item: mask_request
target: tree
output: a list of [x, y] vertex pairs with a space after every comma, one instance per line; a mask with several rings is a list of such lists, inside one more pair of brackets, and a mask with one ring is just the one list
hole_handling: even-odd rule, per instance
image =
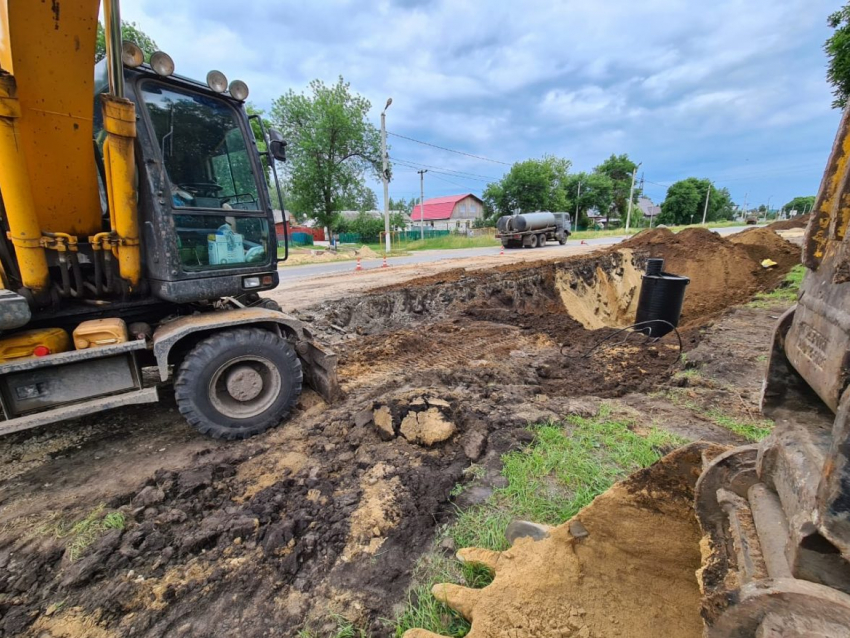
[[789, 212], [795, 210], [801, 215], [812, 210], [814, 206], [816, 198], [815, 196], [797, 196], [783, 206], [783, 209]]
[[587, 212], [593, 209], [599, 211], [606, 212], [610, 209], [613, 201], [613, 180], [605, 173], [588, 173], [582, 172], [569, 176], [566, 189], [568, 198], [568, 205], [567, 212], [574, 216], [578, 212], [580, 225], [587, 226], [589, 221]]
[[[612, 205], [606, 210], [599, 210], [606, 214], [606, 221], [610, 222], [610, 218], [612, 211], [618, 217], [625, 219], [628, 211], [628, 200], [632, 185], [633, 173], [637, 166], [626, 154], [616, 155], [612, 154], [609, 158], [604, 161], [594, 169], [594, 173], [606, 175], [612, 180]], [[636, 186], [633, 196], [633, 203], [636, 203], [639, 195], [639, 190]]]
[[366, 185], [365, 182], [355, 182], [341, 197], [339, 203], [341, 210], [372, 211], [378, 209], [378, 205], [377, 198], [373, 190]]
[[844, 108], [850, 94], [850, 3], [830, 15], [827, 20], [829, 26], [835, 30], [828, 40], [823, 45], [828, 58], [827, 73], [827, 81], [834, 86], [833, 93], [835, 97], [832, 104], [833, 108]]
[[366, 242], [377, 241], [381, 233], [384, 229], [384, 222], [382, 217], [376, 217], [364, 211], [360, 211], [356, 217], [347, 224], [347, 230], [360, 235], [360, 241]]
[[388, 203], [388, 207], [390, 211], [398, 211], [403, 213], [409, 215], [414, 201], [408, 202], [403, 197], [395, 201], [391, 196]]
[[701, 223], [705, 209], [706, 191], [710, 188], [706, 221], [715, 221], [723, 219], [732, 219], [736, 211], [729, 192], [726, 188], [718, 189], [711, 184], [710, 180], [691, 177], [674, 183], [668, 190], [666, 198], [661, 207], [662, 211], [658, 219], [659, 223], [671, 225], [685, 225], [695, 223]]
[[512, 214], [517, 210], [522, 213], [540, 210], [547, 211], [563, 211], [567, 209], [566, 185], [571, 161], [551, 156], [546, 156], [541, 160], [532, 159], [516, 163], [511, 168], [507, 175], [498, 182], [489, 184], [482, 194], [486, 216], [491, 218], [503, 215]]
[[404, 230], [407, 226], [408, 218], [405, 212], [398, 210], [390, 213], [390, 224], [391, 230]]
[[[141, 30], [141, 28], [134, 22], [122, 21], [122, 39], [133, 42], [140, 47], [144, 55], [144, 60], [148, 62], [152, 54], [159, 49], [154, 40]], [[106, 44], [105, 29], [99, 21], [97, 25], [96, 39], [95, 62], [98, 62], [106, 56]]]
[[378, 130], [367, 119], [371, 104], [366, 98], [351, 93], [349, 84], [340, 77], [337, 83], [328, 86], [319, 80], [311, 81], [308, 94], [297, 94], [291, 90], [273, 102], [271, 115], [274, 123], [288, 141], [288, 160], [285, 168], [289, 184], [288, 194], [294, 208], [310, 212], [320, 224], [332, 229], [339, 223], [338, 211], [343, 210], [345, 200], [354, 190], [365, 187], [365, 175], [380, 176], [380, 136]]

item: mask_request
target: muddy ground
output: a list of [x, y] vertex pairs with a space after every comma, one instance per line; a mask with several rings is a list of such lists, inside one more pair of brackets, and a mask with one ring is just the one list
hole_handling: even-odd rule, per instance
[[[662, 229], [642, 234], [615, 248], [563, 260], [511, 265], [485, 272], [455, 271], [304, 310], [317, 333], [338, 350], [345, 398], [329, 407], [307, 390], [291, 420], [276, 430], [242, 443], [218, 443], [200, 436], [183, 423], [169, 394], [158, 408], [134, 407], [0, 439], [0, 635], [51, 638], [134, 636], [291, 636], [307, 624], [321, 629], [332, 613], [369, 627], [374, 636], [389, 635], [386, 623], [405, 601], [412, 567], [456, 509], [449, 494], [473, 461], [498, 475], [498, 456], [529, 441], [528, 423], [593, 412], [602, 400], [614, 401], [653, 424], [689, 438], [739, 444], [742, 440], [703, 414], [714, 403], [752, 418], [776, 309], [728, 309], [779, 283], [800, 250], [768, 234], [763, 241], [731, 242], [699, 228], [674, 235]], [[680, 334], [654, 341], [622, 329], [633, 321], [640, 275], [648, 256], [666, 257], [666, 270], [691, 277]], [[125, 524], [99, 530], [92, 545], [80, 549], [71, 527], [98, 510], [123, 513]], [[691, 398], [686, 408], [666, 398], [673, 388]], [[757, 258], [764, 252], [780, 265], [763, 270]], [[681, 376], [684, 366], [698, 366], [704, 377]]]

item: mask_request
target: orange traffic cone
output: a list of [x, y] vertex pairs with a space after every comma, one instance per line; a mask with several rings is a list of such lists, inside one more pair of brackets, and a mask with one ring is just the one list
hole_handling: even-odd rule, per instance
[[502, 246], [500, 250], [499, 256], [500, 255], [504, 255], [504, 246]]
[[586, 241], [585, 240], [581, 240], [580, 243], [582, 245], [587, 245]]
[[388, 267], [386, 254], [384, 254], [383, 259], [382, 268], [386, 268]]
[[364, 270], [363, 269], [361, 263], [361, 259], [359, 256], [356, 261], [356, 265], [355, 272]]

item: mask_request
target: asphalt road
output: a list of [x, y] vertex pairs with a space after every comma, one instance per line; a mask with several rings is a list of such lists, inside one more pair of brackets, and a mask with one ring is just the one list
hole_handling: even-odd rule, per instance
[[[388, 263], [393, 266], [434, 262], [450, 259], [457, 259], [481, 256], [491, 256], [499, 254], [501, 247], [492, 247], [461, 249], [417, 251], [407, 256], [389, 258]], [[330, 274], [354, 271], [355, 261], [347, 261], [311, 264], [296, 266], [283, 266], [278, 269], [281, 282], [292, 281]], [[602, 246], [615, 244], [627, 238], [627, 236], [611, 236], [585, 240], [585, 244]], [[541, 255], [554, 255], [565, 247], [551, 241], [546, 247], [531, 249], [510, 249], [514, 250], [532, 250]], [[711, 229], [721, 235], [734, 234], [752, 226], [738, 226]], [[363, 270], [381, 268], [382, 258], [361, 260]], [[566, 246], [574, 246], [579, 244], [580, 240], [568, 240]]]

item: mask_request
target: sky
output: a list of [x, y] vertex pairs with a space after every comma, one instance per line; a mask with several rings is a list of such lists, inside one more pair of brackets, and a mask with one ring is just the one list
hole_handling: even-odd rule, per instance
[[[793, 197], [816, 194], [839, 121], [825, 77], [826, 63], [823, 44], [830, 34], [826, 17], [841, 6], [840, 0], [715, 0], [709, 3], [678, 0], [560, 0], [377, 0], [315, 0], [309, 3], [286, 0], [122, 0], [122, 18], [136, 23], [174, 59], [179, 74], [202, 79], [214, 68], [248, 83], [251, 103], [264, 109], [290, 88], [301, 93], [315, 77], [332, 84], [340, 75], [373, 104], [370, 118], [377, 127], [388, 96], [394, 100], [386, 115], [391, 159], [397, 160], [389, 195], [409, 199], [420, 194], [417, 167], [427, 167], [425, 197], [471, 192], [479, 195], [489, 182], [500, 179], [514, 162], [549, 154], [571, 159], [574, 171], [589, 170], [613, 153], [626, 153], [640, 164], [646, 194], [660, 204], [670, 183], [691, 176], [710, 179], [719, 187], [728, 187], [736, 204], [781, 206]], [[420, 144], [407, 138], [475, 155], [481, 159]], [[371, 181], [381, 203], [383, 189]]]

